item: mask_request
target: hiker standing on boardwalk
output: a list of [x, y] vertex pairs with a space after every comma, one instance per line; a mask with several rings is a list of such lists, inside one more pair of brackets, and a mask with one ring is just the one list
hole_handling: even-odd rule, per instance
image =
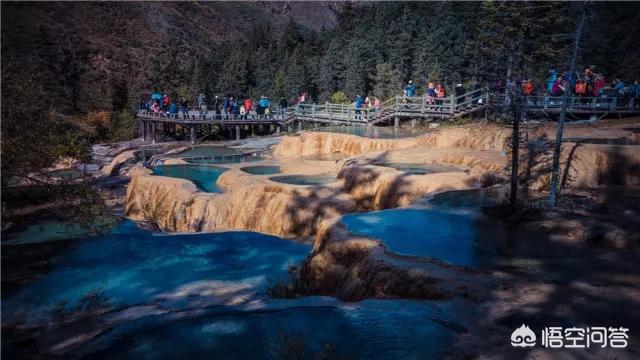
[[188, 107], [189, 103], [187, 99], [184, 97], [182, 97], [181, 106], [182, 114], [184, 119], [186, 119], [188, 116], [188, 111], [189, 111]]

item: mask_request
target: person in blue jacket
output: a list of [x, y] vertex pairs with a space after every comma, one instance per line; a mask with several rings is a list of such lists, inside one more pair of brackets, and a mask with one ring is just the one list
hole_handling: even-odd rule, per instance
[[413, 80], [409, 80], [407, 85], [405, 89], [405, 96], [408, 97], [413, 97], [415, 93], [416, 88], [412, 81]]
[[178, 106], [173, 102], [171, 102], [168, 107], [167, 113], [171, 115], [177, 115], [178, 111]]
[[228, 95], [224, 97], [223, 104], [223, 117], [226, 121], [227, 120], [229, 119], [230, 107], [230, 103], [231, 97]]
[[355, 106], [355, 120], [361, 120], [362, 118], [361, 111], [364, 103], [364, 99], [361, 95], [357, 95], [356, 98], [354, 106]]
[[556, 83], [557, 77], [557, 72], [553, 69], [552, 68], [549, 72], [550, 75], [548, 79], [547, 80], [547, 93], [550, 94], [551, 94], [555, 81]]
[[632, 109], [633, 108], [637, 107], [638, 101], [639, 96], [640, 98], [640, 86], [638, 80], [635, 80], [629, 87], [628, 93], [629, 97], [629, 105]]
[[269, 110], [270, 102], [269, 98], [264, 95], [262, 95], [258, 102], [259, 106], [263, 109], [264, 113], [264, 115], [269, 115], [270, 111]]

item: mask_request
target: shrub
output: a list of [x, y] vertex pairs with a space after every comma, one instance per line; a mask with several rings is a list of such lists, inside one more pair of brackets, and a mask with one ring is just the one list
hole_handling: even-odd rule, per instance
[[332, 94], [330, 98], [330, 102], [333, 103], [345, 104], [349, 103], [349, 100], [346, 94], [342, 91], [337, 91]]

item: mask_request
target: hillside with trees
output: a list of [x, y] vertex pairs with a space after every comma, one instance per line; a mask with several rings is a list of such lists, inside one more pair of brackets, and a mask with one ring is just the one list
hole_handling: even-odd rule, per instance
[[[3, 134], [12, 136], [15, 141], [3, 141], [3, 158], [12, 153], [11, 144], [22, 143], [31, 120], [44, 125], [45, 129], [64, 128], [65, 137], [75, 128], [77, 143], [123, 140], [134, 136], [135, 126], [132, 110], [155, 89], [167, 92], [173, 97], [184, 96], [191, 99], [202, 90], [210, 100], [215, 95], [229, 94], [293, 98], [305, 90], [313, 101], [324, 102], [337, 92], [338, 98], [351, 100], [358, 94], [373, 94], [384, 99], [398, 92], [409, 78], [417, 82], [419, 95], [426, 81], [436, 81], [448, 86], [456, 82], [493, 84], [497, 79], [529, 77], [540, 87], [550, 68], [566, 70], [577, 11], [576, 3], [538, 2], [515, 3], [507, 2], [384, 2], [372, 3], [270, 2], [160, 3], [149, 2], [87, 3], [4, 3], [2, 7], [2, 52]], [[640, 31], [640, 3], [595, 3], [590, 5], [578, 63], [581, 67], [593, 64], [609, 79], [619, 77], [628, 81], [640, 77], [638, 38]], [[72, 153], [78, 149], [75, 144], [72, 149], [59, 149], [57, 153]]]

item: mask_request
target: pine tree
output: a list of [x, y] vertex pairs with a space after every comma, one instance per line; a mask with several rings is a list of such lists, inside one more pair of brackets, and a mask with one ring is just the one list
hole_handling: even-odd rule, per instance
[[390, 63], [380, 63], [376, 65], [376, 70], [374, 80], [373, 94], [380, 99], [385, 100], [390, 98], [398, 94], [402, 84], [398, 73]]

